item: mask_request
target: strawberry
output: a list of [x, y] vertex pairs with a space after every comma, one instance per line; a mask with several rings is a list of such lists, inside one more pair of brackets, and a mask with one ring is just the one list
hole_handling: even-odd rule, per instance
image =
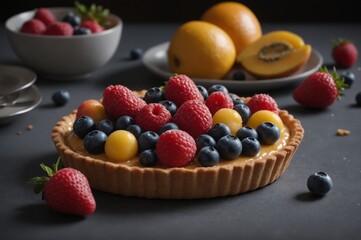
[[170, 121], [172, 116], [171, 116], [170, 112], [166, 109], [166, 107], [161, 104], [157, 103], [151, 103], [146, 105], [138, 111], [135, 118], [135, 122], [141, 127], [143, 131], [149, 131], [158, 132], [159, 128]]
[[210, 94], [205, 103], [206, 105], [209, 109], [212, 115], [214, 115], [219, 109], [224, 108], [233, 108], [234, 106], [233, 101], [229, 94], [224, 92], [218, 91], [217, 91]]
[[45, 24], [41, 21], [37, 19], [32, 19], [27, 21], [26, 21], [22, 26], [20, 31], [24, 33], [35, 34], [41, 34], [45, 33], [46, 29], [46, 28]]
[[54, 16], [50, 11], [49, 9], [45, 8], [40, 8], [38, 9], [37, 9], [33, 18], [37, 19], [41, 21], [47, 26], [48, 26], [55, 22], [56, 20]]
[[194, 139], [186, 132], [178, 129], [172, 129], [174, 130], [169, 130], [160, 135], [159, 139], [156, 145], [156, 152], [160, 163], [167, 167], [182, 167], [190, 163], [195, 156], [196, 152], [196, 143]]
[[293, 98], [299, 103], [303, 105], [308, 107], [322, 109], [326, 108], [332, 104], [335, 100], [341, 97], [341, 91], [345, 89], [344, 78], [339, 79], [335, 68], [333, 71], [331, 76], [326, 67], [323, 67], [317, 72], [310, 75], [301, 85], [297, 87], [293, 93]]
[[81, 23], [80, 28], [85, 28], [89, 29], [92, 33], [98, 33], [104, 31], [104, 28], [97, 22], [93, 20], [88, 20]]
[[250, 99], [247, 103], [248, 108], [250, 109], [251, 113], [252, 114], [260, 110], [268, 110], [273, 112], [278, 113], [279, 108], [276, 102], [270, 95], [261, 93], [262, 94], [256, 94], [250, 98]]
[[348, 68], [352, 66], [357, 60], [358, 55], [358, 51], [356, 47], [351, 41], [343, 39], [338, 39], [333, 41], [333, 43], [332, 56], [336, 64], [341, 67]]
[[212, 126], [212, 115], [207, 106], [202, 102], [196, 99], [197, 100], [189, 100], [184, 103], [177, 111], [172, 119], [172, 122], [176, 123], [180, 129], [185, 131], [195, 138], [202, 134], [207, 133]]
[[46, 35], [65, 36], [72, 36], [74, 31], [72, 26], [68, 23], [62, 22], [55, 22], [48, 26], [45, 32]]
[[146, 102], [136, 95], [136, 94], [126, 87], [121, 85], [110, 85], [104, 90], [103, 94], [103, 98], [102, 102], [104, 106], [106, 112], [111, 118], [116, 119], [124, 115], [128, 115], [135, 118], [138, 111], [146, 105]]
[[50, 208], [58, 212], [75, 215], [87, 216], [93, 213], [96, 208], [96, 203], [87, 179], [80, 171], [72, 168], [65, 168], [58, 170], [60, 159], [53, 166], [53, 168], [49, 168], [43, 164], [40, 164], [41, 167], [49, 176], [35, 177], [30, 180], [30, 182], [35, 184], [34, 189], [36, 193], [43, 193], [43, 198]]
[[170, 77], [165, 86], [165, 98], [173, 102], [179, 107], [185, 102], [189, 100], [193, 100], [204, 101], [204, 99], [202, 95], [195, 84], [188, 76], [184, 75], [174, 75]]

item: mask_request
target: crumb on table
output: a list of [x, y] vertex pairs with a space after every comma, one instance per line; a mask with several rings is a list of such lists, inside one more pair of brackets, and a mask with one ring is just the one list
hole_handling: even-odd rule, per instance
[[29, 124], [26, 129], [27, 130], [29, 131], [33, 129], [33, 125]]
[[345, 129], [337, 129], [336, 134], [339, 136], [346, 136], [350, 134], [350, 131]]

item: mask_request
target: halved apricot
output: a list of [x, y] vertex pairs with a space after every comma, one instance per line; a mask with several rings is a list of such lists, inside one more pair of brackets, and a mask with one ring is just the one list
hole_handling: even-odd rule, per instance
[[237, 56], [237, 60], [243, 68], [251, 74], [260, 79], [283, 77], [290, 75], [298, 70], [306, 63], [310, 56], [312, 49], [311, 45], [305, 45], [304, 40], [298, 35], [288, 31], [273, 31], [263, 36], [248, 46]]

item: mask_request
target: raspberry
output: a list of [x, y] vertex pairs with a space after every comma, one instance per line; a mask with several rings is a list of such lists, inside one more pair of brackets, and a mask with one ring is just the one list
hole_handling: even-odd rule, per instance
[[270, 95], [266, 94], [255, 94], [247, 103], [247, 105], [249, 108], [252, 114], [260, 110], [268, 110], [273, 112], [278, 113], [278, 106], [276, 102]]
[[72, 27], [69, 23], [61, 22], [55, 22], [48, 26], [47, 30], [45, 32], [46, 35], [66, 36], [70, 36], [73, 35], [73, 31], [74, 31]]
[[43, 22], [46, 26], [48, 26], [55, 22], [56, 20], [54, 16], [49, 10], [50, 9], [44, 8], [39, 8], [36, 12], [34, 16], [34, 18], [39, 20]]
[[203, 101], [204, 99], [202, 95], [195, 84], [188, 76], [184, 75], [173, 75], [167, 82], [165, 86], [165, 98], [173, 102], [179, 107], [185, 102], [189, 100], [196, 100]]
[[181, 167], [186, 165], [192, 161], [195, 156], [196, 152], [196, 144], [194, 139], [187, 133], [181, 130], [169, 130], [160, 135], [159, 139], [156, 146], [156, 152], [160, 163], [165, 166], [170, 167]]
[[150, 103], [141, 108], [136, 115], [135, 120], [137, 124], [141, 127], [143, 131], [149, 131], [158, 132], [159, 128], [163, 126], [164, 124], [169, 122], [171, 119], [171, 115], [169, 111], [161, 104], [157, 103]]
[[98, 33], [103, 31], [105, 29], [95, 21], [91, 20], [86, 20], [88, 21], [84, 21], [80, 26], [80, 28], [85, 28], [89, 29], [92, 33]]
[[219, 109], [224, 108], [233, 108], [233, 101], [231, 97], [230, 97], [228, 93], [218, 91], [210, 94], [205, 103], [206, 105], [209, 109], [212, 115], [214, 115]]
[[146, 105], [145, 101], [139, 97], [133, 92], [126, 87], [121, 85], [109, 85], [103, 93], [103, 100], [102, 102], [107, 113], [111, 118], [116, 119], [124, 115], [128, 115], [134, 118], [139, 110]]
[[195, 138], [202, 134], [207, 133], [212, 126], [212, 115], [207, 106], [202, 102], [198, 100], [189, 100], [184, 103], [178, 110], [174, 116], [172, 121], [177, 124], [179, 128], [185, 131]]
[[42, 34], [46, 31], [46, 27], [44, 23], [41, 21], [36, 19], [32, 19], [28, 21], [27, 21], [23, 24], [21, 28], [21, 32], [25, 33], [34, 34]]

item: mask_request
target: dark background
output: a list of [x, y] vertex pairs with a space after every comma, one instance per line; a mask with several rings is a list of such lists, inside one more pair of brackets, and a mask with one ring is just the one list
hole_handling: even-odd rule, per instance
[[[285, 22], [286, 18], [288, 22], [301, 22], [303, 23], [316, 22], [328, 23], [333, 22], [361, 22], [361, 18], [360, 9], [355, 6], [356, 1], [344, 0], [338, 2], [314, 0], [242, 0], [241, 2], [250, 8], [257, 16], [261, 23], [278, 22]], [[198, 0], [194, 1], [190, 0], [175, 1], [169, 0], [127, 0], [117, 1], [105, 0], [101, 1], [91, 0], [80, 0], [80, 2], [88, 6], [93, 3], [99, 4], [106, 8], [110, 9], [112, 13], [119, 15], [125, 22], [182, 22], [190, 20], [198, 19], [205, 10], [221, 0]], [[33, 0], [27, 1], [14, 0], [0, 7], [0, 22], [4, 22], [9, 17], [20, 12], [34, 9], [40, 7], [48, 7], [73, 6], [75, 1], [47, 0]]]

